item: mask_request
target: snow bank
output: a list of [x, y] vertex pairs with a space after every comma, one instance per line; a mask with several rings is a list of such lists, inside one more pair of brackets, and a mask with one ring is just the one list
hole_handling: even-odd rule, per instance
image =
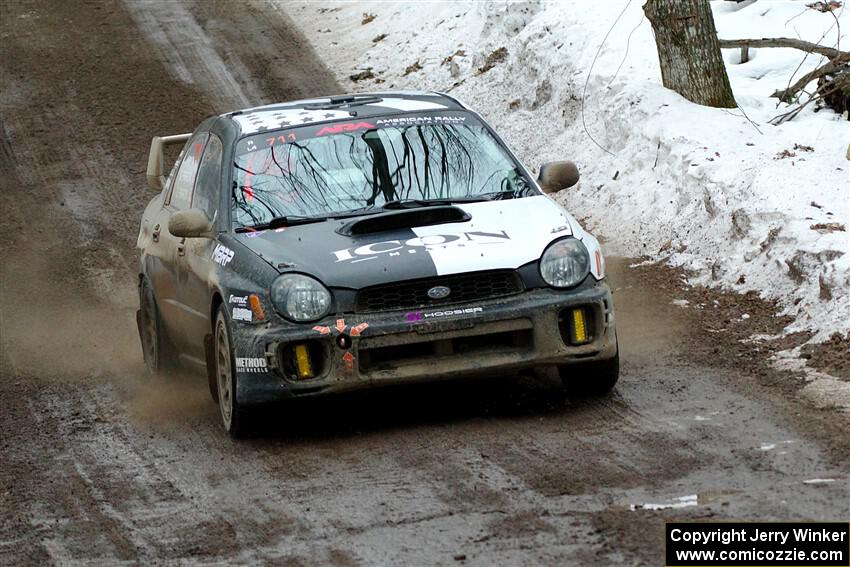
[[[535, 169], [545, 161], [568, 158], [577, 162], [583, 174], [581, 183], [558, 198], [604, 242], [609, 253], [660, 258], [693, 271], [693, 282], [741, 291], [758, 290], [764, 297], [778, 299], [784, 312], [796, 317], [789, 331], [809, 329], [822, 341], [835, 331], [850, 332], [850, 266], [848, 262], [848, 122], [828, 109], [815, 113], [810, 107], [792, 121], [775, 127], [766, 122], [783, 110], [769, 94], [787, 85], [797, 66], [796, 77], [814, 68], [822, 57], [791, 49], [750, 49], [750, 61], [741, 65], [739, 50], [723, 50], [733, 89], [741, 109], [723, 110], [699, 106], [662, 87], [651, 26], [643, 16], [642, 1], [466, 3], [432, 2], [280, 3], [280, 8], [296, 22], [343, 84], [351, 90], [418, 89], [447, 91], [475, 108], [498, 129], [526, 163]], [[795, 37], [834, 46], [839, 44], [837, 17], [847, 31], [850, 19], [843, 10], [833, 14], [817, 12], [794, 0], [759, 0], [741, 3], [718, 1], [712, 3], [720, 38]], [[375, 77], [354, 82], [349, 77], [368, 69]], [[850, 49], [850, 41], [842, 35], [840, 48]], [[583, 115], [581, 101], [587, 80]]]

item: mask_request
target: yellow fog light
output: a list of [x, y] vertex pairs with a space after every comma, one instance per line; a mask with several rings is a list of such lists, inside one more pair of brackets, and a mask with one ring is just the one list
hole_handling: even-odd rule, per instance
[[304, 344], [299, 344], [294, 346], [294, 350], [296, 367], [299, 378], [303, 379], [312, 378], [314, 374], [311, 362], [308, 347]]
[[572, 326], [571, 324], [572, 335], [571, 339], [574, 344], [584, 344], [588, 342], [589, 338], [586, 319], [584, 310], [579, 308], [580, 309], [573, 309], [571, 314], [572, 316]]

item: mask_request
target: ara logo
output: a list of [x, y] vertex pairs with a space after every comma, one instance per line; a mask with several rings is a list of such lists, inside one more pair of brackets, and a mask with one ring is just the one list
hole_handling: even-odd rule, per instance
[[316, 135], [317, 137], [329, 134], [337, 134], [345, 132], [350, 132], [365, 128], [370, 129], [375, 128], [375, 126], [365, 121], [355, 123], [353, 122], [327, 126], [318, 131]]
[[407, 240], [394, 240], [382, 241], [332, 252], [336, 257], [336, 262], [355, 262], [377, 258], [379, 255], [396, 256], [404, 254], [413, 254], [421, 250], [428, 251], [438, 249], [460, 248], [470, 246], [502, 243], [511, 239], [505, 230], [497, 232], [470, 231], [457, 234], [435, 235], [430, 235], [412, 238]]

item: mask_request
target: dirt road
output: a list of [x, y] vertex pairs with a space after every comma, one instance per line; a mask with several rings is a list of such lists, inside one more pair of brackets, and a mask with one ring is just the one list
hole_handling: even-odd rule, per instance
[[[236, 444], [223, 433], [203, 378], [179, 375], [158, 382], [145, 375], [135, 328], [135, 241], [140, 213], [151, 194], [145, 190], [144, 167], [150, 136], [188, 131], [205, 116], [244, 105], [342, 91], [280, 12], [261, 4], [22, 0], [0, 4], [0, 199], [2, 203], [0, 293], [0, 563], [113, 565], [192, 562], [303, 564], [661, 564], [664, 520], [850, 519], [850, 435], [833, 410], [818, 410], [798, 400], [795, 378], [767, 368], [767, 357], [780, 343], [744, 341], [751, 333], [775, 334], [782, 325], [759, 300], [683, 289], [676, 271], [621, 261], [615, 279], [624, 375], [614, 395], [604, 400], [568, 400], [552, 378], [519, 376], [387, 390], [273, 409], [260, 437]], [[681, 298], [700, 308], [682, 309], [670, 301]]]

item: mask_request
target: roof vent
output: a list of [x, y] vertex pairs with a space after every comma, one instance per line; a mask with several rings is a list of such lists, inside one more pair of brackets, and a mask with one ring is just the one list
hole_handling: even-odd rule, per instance
[[303, 108], [307, 110], [330, 110], [377, 103], [381, 102], [383, 99], [379, 97], [370, 95], [362, 96], [348, 95], [330, 97], [328, 102], [305, 104]]

